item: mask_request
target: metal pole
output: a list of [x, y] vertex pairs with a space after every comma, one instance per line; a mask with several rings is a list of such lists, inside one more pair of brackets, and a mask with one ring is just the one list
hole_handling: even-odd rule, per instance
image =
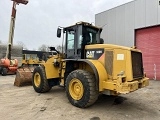
[[15, 26], [16, 10], [16, 6], [17, 4], [14, 0], [13, 3], [11, 17], [10, 27], [9, 34], [8, 46], [7, 47], [6, 58], [11, 59], [11, 50], [13, 43], [14, 32]]

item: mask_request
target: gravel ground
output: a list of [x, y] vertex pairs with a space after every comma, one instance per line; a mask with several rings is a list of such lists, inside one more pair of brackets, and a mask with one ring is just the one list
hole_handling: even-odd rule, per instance
[[96, 103], [92, 106], [88, 108], [83, 109], [77, 108], [71, 105], [68, 100], [66, 96], [65, 92], [63, 88], [55, 87], [49, 92], [44, 94], [39, 94], [35, 92], [31, 86], [19, 87], [13, 86], [15, 76], [9, 75], [11, 76], [0, 76], [0, 120], [156, 120], [160, 119], [160, 81], [156, 81], [150, 80], [150, 86], [147, 87], [126, 95], [122, 95], [118, 97], [108, 96], [104, 95], [100, 95]]

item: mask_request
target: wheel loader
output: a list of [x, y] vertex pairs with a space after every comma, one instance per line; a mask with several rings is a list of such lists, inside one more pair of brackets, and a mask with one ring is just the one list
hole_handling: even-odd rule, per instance
[[16, 86], [20, 87], [28, 85], [32, 85], [32, 75], [34, 68], [40, 64], [45, 62], [48, 58], [47, 56], [52, 55], [58, 54], [55, 52], [51, 52], [53, 51], [47, 52], [41, 51], [37, 51], [23, 50], [22, 63], [22, 64], [17, 70], [15, 79], [14, 84]]
[[28, 85], [32, 85], [31, 79], [33, 70], [34, 70], [35, 66], [40, 65], [38, 64], [44, 61], [39, 61], [39, 60], [36, 54], [23, 54], [22, 61], [22, 65], [17, 69], [16, 78], [15, 76], [14, 86], [19, 86], [17, 87]]
[[[57, 52], [57, 55], [52, 57], [48, 59], [45, 63], [41, 64], [34, 69], [32, 78], [32, 82], [34, 90], [39, 93], [44, 93], [50, 91], [52, 87], [62, 85], [64, 86], [66, 93], [68, 99], [71, 104], [77, 107], [82, 108], [88, 107], [94, 104], [98, 98], [99, 94], [114, 95], [116, 96], [120, 94], [127, 94], [149, 85], [149, 80], [143, 70], [142, 53], [138, 50], [134, 48], [110, 44], [104, 44], [102, 39], [100, 38], [100, 34], [103, 28], [96, 27], [89, 23], [85, 22], [79, 22], [74, 25], [65, 28], [59, 27], [57, 30], [57, 37], [61, 37], [61, 32], [63, 35], [65, 45], [65, 49], [63, 53]], [[55, 47], [51, 48], [56, 51]]]

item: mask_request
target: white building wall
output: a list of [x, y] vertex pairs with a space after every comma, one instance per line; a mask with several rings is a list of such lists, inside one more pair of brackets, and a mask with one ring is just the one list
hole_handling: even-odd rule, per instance
[[160, 0], [157, 0], [159, 5], [158, 8], [158, 24], [160, 24]]
[[125, 43], [122, 45], [129, 46], [133, 46], [134, 44], [133, 37], [134, 39], [134, 35], [133, 32], [134, 34], [135, 22], [135, 15], [134, 17], [135, 13], [135, 4], [136, 3], [132, 2], [125, 5], [125, 28], [124, 26], [125, 32]]
[[158, 24], [158, 8], [159, 6], [158, 1], [160, 0], [146, 0], [146, 7], [145, 5], [146, 9], [146, 26], [152, 26]]
[[[106, 37], [107, 38], [107, 42], [114, 43], [116, 42], [116, 34], [115, 36], [116, 32], [116, 10], [114, 9], [112, 9], [108, 11], [108, 18], [107, 16], [108, 19], [106, 21], [106, 25], [104, 26], [104, 30], [107, 30], [108, 34], [107, 32], [107, 37], [105, 32], [103, 36], [103, 33], [102, 35], [102, 39], [104, 35], [104, 37], [104, 41]], [[110, 35], [111, 34], [113, 35]]]
[[[125, 42], [125, 6], [123, 5], [124, 6], [120, 6], [115, 9], [116, 11], [116, 19], [115, 17], [116, 21], [116, 25], [115, 23], [116, 27], [116, 43], [120, 43], [118, 44], [123, 45]], [[122, 14], [119, 14], [120, 13]]]
[[146, 16], [145, 18], [146, 14], [145, 6], [146, 2], [145, 1], [147, 0], [137, 0], [133, 3], [135, 3], [135, 12], [134, 16], [135, 22], [135, 28], [141, 28], [145, 26], [146, 24]]

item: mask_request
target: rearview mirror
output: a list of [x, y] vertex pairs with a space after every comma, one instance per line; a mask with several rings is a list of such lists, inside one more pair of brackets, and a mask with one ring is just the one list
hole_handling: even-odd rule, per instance
[[61, 29], [59, 27], [57, 30], [57, 37], [60, 38], [61, 36]]

